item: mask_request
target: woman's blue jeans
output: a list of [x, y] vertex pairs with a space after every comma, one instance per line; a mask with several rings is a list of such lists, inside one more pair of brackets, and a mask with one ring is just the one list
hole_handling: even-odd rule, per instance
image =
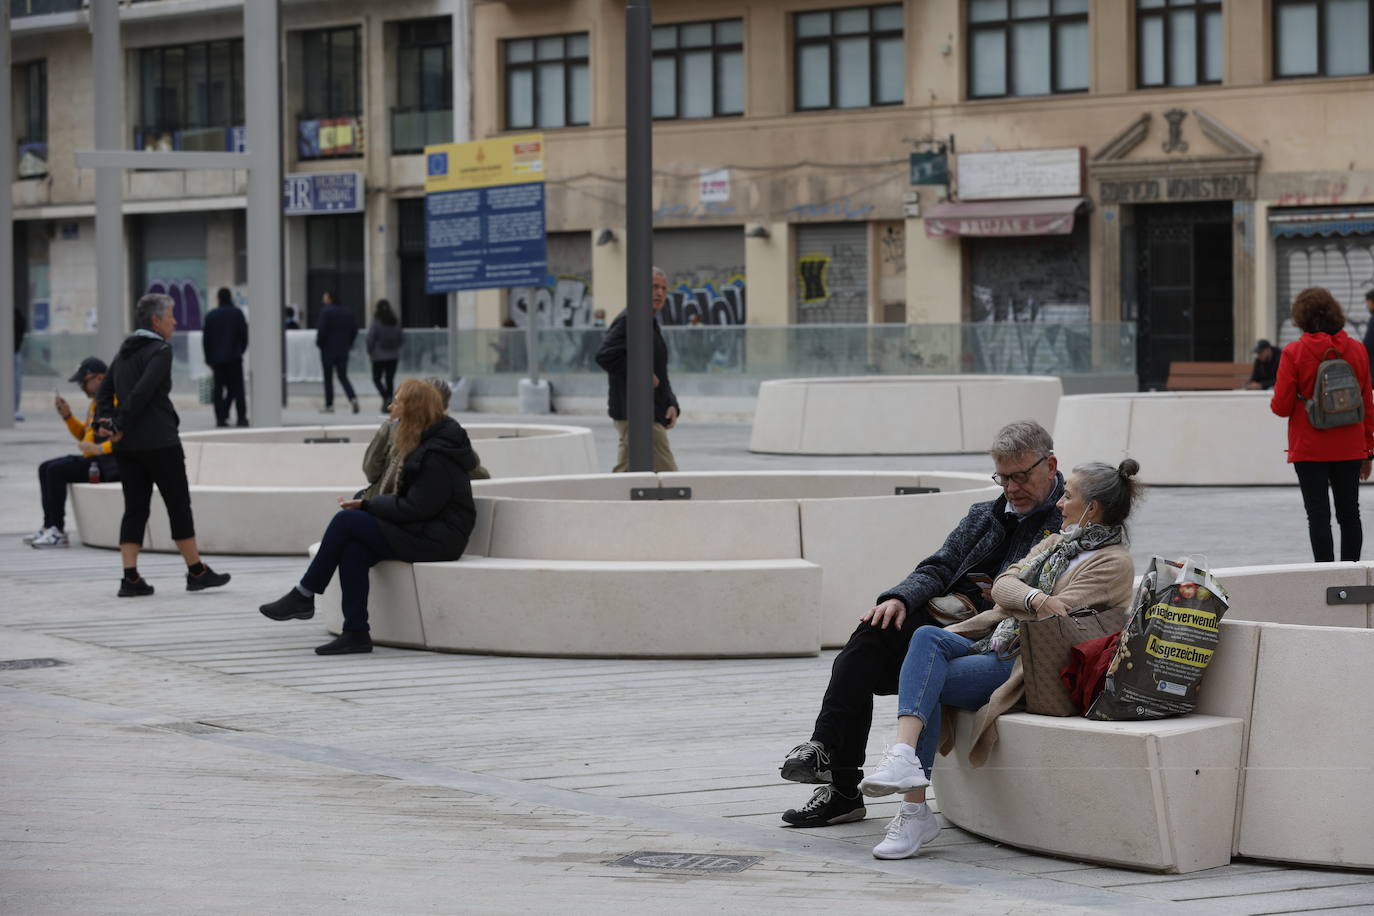
[[368, 631], [369, 569], [378, 562], [396, 556], [387, 542], [377, 519], [365, 510], [341, 510], [335, 514], [326, 530], [318, 550], [301, 581], [301, 585], [315, 594], [323, 593], [336, 569], [339, 575], [344, 622], [343, 629], [347, 631]]
[[994, 691], [1009, 678], [1015, 659], [1000, 659], [993, 653], [967, 655], [972, 640], [934, 626], [921, 626], [913, 636], [899, 676], [898, 699], [898, 716], [914, 715], [925, 723], [914, 750], [928, 778], [938, 745], [942, 704], [975, 711], [985, 705]]

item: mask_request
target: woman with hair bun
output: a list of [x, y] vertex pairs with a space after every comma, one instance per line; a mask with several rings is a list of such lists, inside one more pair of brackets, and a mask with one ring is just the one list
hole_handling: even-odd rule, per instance
[[904, 791], [904, 801], [873, 853], [880, 860], [911, 857], [938, 833], [938, 823], [924, 802], [936, 745], [946, 754], [952, 746], [953, 724], [941, 735], [941, 706], [976, 710], [969, 763], [981, 767], [997, 738], [996, 717], [1019, 704], [1025, 691], [1018, 642], [1020, 621], [1062, 616], [1082, 606], [1124, 610], [1131, 602], [1134, 573], [1126, 542], [1125, 522], [1141, 493], [1137, 462], [1128, 458], [1116, 467], [1098, 462], [1075, 466], [1058, 503], [1066, 525], [1061, 532], [1047, 536], [1022, 560], [999, 574], [992, 587], [993, 608], [947, 628], [921, 626], [911, 639], [898, 681], [898, 734], [876, 771], [859, 784], [865, 795], [878, 797]]
[[[1335, 555], [1331, 525], [1331, 499], [1341, 535], [1340, 560], [1358, 561], [1363, 543], [1358, 494], [1359, 481], [1369, 479], [1374, 445], [1374, 403], [1371, 399], [1370, 360], [1361, 342], [1353, 340], [1344, 332], [1345, 316], [1337, 300], [1324, 288], [1307, 288], [1297, 294], [1291, 308], [1292, 321], [1304, 334], [1283, 350], [1271, 401], [1272, 413], [1288, 419], [1288, 460], [1295, 468], [1304, 504], [1314, 562], [1334, 562]], [[1311, 425], [1305, 402], [1313, 396], [1318, 368], [1323, 361], [1337, 357], [1348, 362], [1363, 393], [1364, 422], [1318, 430]]]

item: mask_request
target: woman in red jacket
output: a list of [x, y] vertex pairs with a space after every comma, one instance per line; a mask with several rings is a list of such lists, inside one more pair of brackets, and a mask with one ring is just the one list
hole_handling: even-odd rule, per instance
[[[1331, 563], [1335, 559], [1330, 521], [1331, 509], [1327, 493], [1331, 492], [1341, 536], [1341, 561], [1354, 561], [1360, 558], [1362, 535], [1358, 498], [1359, 481], [1369, 479], [1374, 445], [1374, 402], [1371, 398], [1369, 358], [1361, 343], [1351, 339], [1344, 331], [1345, 317], [1340, 305], [1325, 288], [1306, 288], [1296, 296], [1291, 311], [1293, 322], [1304, 334], [1281, 353], [1271, 404], [1272, 413], [1288, 419], [1288, 459], [1295, 467], [1306, 511], [1314, 561]], [[1313, 394], [1317, 370], [1323, 360], [1338, 357], [1349, 363], [1363, 392], [1364, 422], [1317, 430], [1310, 423], [1305, 403]]]

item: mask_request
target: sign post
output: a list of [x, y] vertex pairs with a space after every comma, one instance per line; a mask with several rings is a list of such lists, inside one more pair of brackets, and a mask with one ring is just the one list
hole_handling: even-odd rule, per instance
[[[542, 133], [426, 147], [425, 214], [426, 244], [426, 292], [433, 294], [463, 290], [545, 285], [548, 274], [544, 201], [545, 153]], [[551, 399], [548, 384], [539, 379], [536, 314], [527, 315], [526, 342], [529, 377], [520, 383], [522, 412], [549, 413]]]

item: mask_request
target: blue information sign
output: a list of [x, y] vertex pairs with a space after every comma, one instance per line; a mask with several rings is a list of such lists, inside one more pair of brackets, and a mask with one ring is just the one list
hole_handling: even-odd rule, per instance
[[317, 173], [287, 174], [283, 180], [283, 208], [286, 215], [314, 214], [336, 212], [363, 212], [365, 199], [363, 175], [358, 171]]
[[544, 284], [547, 270], [543, 181], [519, 184], [428, 193], [426, 199], [426, 287], [428, 293], [475, 289]]

